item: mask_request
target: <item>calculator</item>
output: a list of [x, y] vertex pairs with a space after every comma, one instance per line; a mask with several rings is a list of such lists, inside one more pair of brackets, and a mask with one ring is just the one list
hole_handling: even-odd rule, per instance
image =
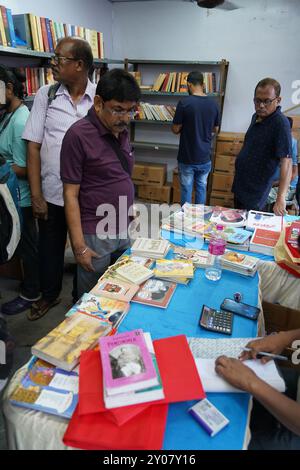
[[233, 315], [232, 312], [228, 312], [223, 310], [217, 310], [207, 306], [203, 305], [200, 318], [199, 320], [199, 324], [202, 328], [219, 333], [230, 335], [232, 334]]

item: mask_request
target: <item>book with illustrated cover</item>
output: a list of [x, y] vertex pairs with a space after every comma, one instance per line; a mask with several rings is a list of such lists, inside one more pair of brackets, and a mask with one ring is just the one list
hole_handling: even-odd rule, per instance
[[105, 393], [108, 395], [114, 395], [127, 392], [139, 390], [158, 385], [159, 382], [152, 358], [146, 344], [143, 331], [140, 329], [135, 330], [119, 334], [109, 337], [99, 339], [100, 356], [102, 364]]
[[250, 210], [248, 213], [246, 228], [248, 230], [253, 231], [258, 228], [261, 229], [274, 231], [281, 232], [283, 225], [283, 216], [277, 216], [273, 213], [269, 213], [265, 212]]
[[257, 270], [259, 259], [255, 257], [231, 251], [226, 250], [225, 254], [221, 258], [221, 262], [223, 267], [231, 271], [246, 275], [254, 276]]
[[216, 224], [227, 226], [242, 227], [246, 225], [247, 215], [247, 211], [238, 209], [232, 209], [216, 206], [213, 210], [210, 221]]
[[204, 250], [191, 249], [183, 247], [178, 246], [174, 246], [173, 252], [174, 254], [174, 259], [188, 260], [192, 261], [195, 266], [200, 267], [205, 267], [208, 265], [208, 261], [209, 255], [208, 251]]
[[146, 280], [153, 276], [153, 271], [140, 264], [132, 262], [128, 264], [117, 268], [116, 272], [119, 278], [123, 279], [128, 282], [135, 284], [140, 284]]
[[167, 277], [171, 278], [178, 277], [192, 278], [194, 275], [194, 271], [193, 262], [189, 260], [178, 260], [174, 259], [172, 260], [168, 260], [162, 259], [164, 260], [156, 260], [156, 267], [154, 270], [154, 275], [161, 278], [163, 277]]
[[146, 281], [140, 288], [136, 295], [133, 297], [132, 302], [135, 302], [152, 306], [163, 308], [167, 308], [168, 305], [175, 291], [176, 287], [176, 283], [164, 280], [153, 278]]
[[131, 405], [153, 401], [160, 400], [164, 398], [164, 393], [160, 374], [150, 333], [145, 332], [144, 335], [146, 345], [151, 355], [152, 359], [157, 375], [158, 380], [158, 384], [154, 386], [140, 390], [133, 391], [125, 393], [114, 395], [107, 395], [104, 388], [104, 394], [103, 394], [105, 406], [109, 409], [119, 407]]
[[280, 232], [276, 231], [266, 230], [257, 228], [254, 232], [250, 241], [250, 251], [264, 254], [273, 256], [274, 248], [280, 237]]
[[223, 230], [224, 235], [226, 239], [227, 244], [238, 245], [244, 244], [245, 242], [251, 238], [252, 234], [253, 233], [249, 231], [241, 228], [236, 227], [226, 226]]
[[154, 261], [153, 259], [141, 256], [131, 255], [121, 255], [123, 256], [119, 259], [121, 260], [125, 260], [137, 263], [138, 264], [140, 264], [145, 267], [150, 269], [153, 267]]
[[81, 351], [87, 350], [96, 346], [99, 337], [109, 334], [112, 328], [110, 323], [98, 317], [75, 312], [61, 323], [33, 346], [31, 350], [32, 354], [65, 370], [69, 371], [73, 369], [79, 362]]
[[26, 374], [10, 395], [9, 399], [14, 405], [48, 413], [67, 418], [71, 418], [78, 402], [78, 389], [79, 379], [78, 372], [73, 371], [67, 372], [39, 359], [34, 357], [30, 362]]
[[292, 222], [291, 226], [288, 229], [288, 238], [287, 242], [293, 247], [296, 248], [298, 248], [298, 239], [300, 235], [300, 221], [294, 221], [296, 222]]
[[70, 317], [75, 313], [79, 313], [93, 317], [97, 318], [104, 322], [107, 322], [111, 328], [117, 328], [125, 316], [128, 311], [130, 307], [129, 303], [127, 302], [116, 299], [112, 299], [105, 297], [96, 295], [92, 292], [88, 293], [85, 293], [69, 311], [67, 312], [66, 317]]
[[207, 222], [209, 221], [213, 211], [213, 207], [204, 205], [202, 204], [191, 204], [186, 202], [182, 207], [182, 209], [186, 217], [192, 218], [196, 218], [198, 221], [202, 221]]
[[91, 294], [95, 294], [95, 295], [126, 302], [129, 302], [139, 289], [139, 286], [134, 284], [124, 282], [117, 279], [112, 278], [108, 278], [98, 282], [91, 291]]
[[170, 246], [169, 241], [162, 239], [138, 238], [134, 242], [131, 248], [131, 252], [135, 255], [144, 256], [157, 259], [164, 258], [169, 250]]

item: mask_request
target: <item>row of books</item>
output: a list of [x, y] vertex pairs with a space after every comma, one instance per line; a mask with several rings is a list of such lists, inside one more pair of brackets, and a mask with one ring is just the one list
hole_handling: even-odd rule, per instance
[[27, 95], [32, 95], [36, 94], [39, 88], [45, 85], [51, 84], [55, 83], [54, 80], [51, 68], [35, 67], [28, 67], [24, 68], [20, 68], [20, 69], [26, 77], [26, 83], [25, 83]]
[[30, 49], [35, 51], [53, 53], [59, 40], [68, 36], [77, 36], [81, 37], [89, 42], [95, 59], [104, 59], [104, 54], [103, 33], [99, 32], [95, 30], [79, 26], [58, 22], [48, 18], [42, 17], [29, 13], [12, 15], [12, 10], [0, 5], [0, 45]]
[[151, 120], [168, 121], [172, 121], [175, 114], [175, 107], [170, 105], [156, 105], [144, 102], [140, 102], [138, 107], [138, 111], [137, 120]]
[[[170, 72], [166, 73], [160, 73], [154, 83], [151, 91], [171, 92], [182, 93], [187, 93], [187, 77], [190, 72]], [[215, 73], [211, 72], [203, 72], [204, 84], [204, 93], [216, 93], [216, 77]]]

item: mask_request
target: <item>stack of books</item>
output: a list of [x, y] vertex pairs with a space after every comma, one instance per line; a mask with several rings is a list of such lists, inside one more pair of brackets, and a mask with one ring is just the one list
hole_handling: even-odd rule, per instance
[[261, 253], [267, 255], [274, 256], [274, 248], [278, 241], [280, 237], [280, 231], [268, 230], [262, 229], [257, 227], [254, 232], [250, 241], [250, 248], [249, 248], [251, 252]]
[[191, 260], [195, 267], [207, 267], [208, 265], [209, 254], [208, 251], [204, 250], [192, 249], [182, 247], [174, 245], [173, 251], [174, 257], [174, 259], [187, 260]]
[[135, 255], [150, 258], [157, 259], [164, 258], [167, 254], [170, 248], [170, 244], [167, 240], [161, 239], [137, 238], [131, 248], [131, 253]]
[[103, 395], [106, 408], [113, 408], [163, 399], [164, 395], [163, 388], [159, 371], [150, 334], [144, 332], [140, 329], [118, 334], [112, 337], [100, 338], [99, 343], [100, 355], [103, 373]]
[[245, 210], [225, 208], [224, 207], [217, 206], [212, 209], [213, 211], [209, 221], [219, 225], [234, 227], [243, 227], [246, 225], [247, 215], [247, 211]]
[[277, 232], [281, 232], [284, 224], [282, 216], [276, 216], [275, 214], [258, 211], [250, 210], [248, 214], [246, 225], [246, 229], [253, 232], [257, 228], [265, 230], [269, 230]]
[[117, 328], [129, 309], [129, 303], [85, 293], [66, 315], [66, 319], [33, 346], [31, 351], [33, 355], [67, 371], [72, 370], [79, 362], [81, 351], [90, 349], [95, 347], [100, 336], [104, 336], [110, 334]]
[[255, 257], [231, 251], [226, 250], [225, 254], [222, 256], [221, 261], [223, 268], [230, 271], [244, 275], [253, 277], [257, 270], [259, 259]]

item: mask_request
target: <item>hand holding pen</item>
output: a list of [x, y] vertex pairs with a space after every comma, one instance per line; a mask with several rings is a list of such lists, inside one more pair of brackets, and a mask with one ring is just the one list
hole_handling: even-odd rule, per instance
[[284, 350], [287, 345], [287, 338], [285, 337], [285, 333], [279, 333], [274, 335], [270, 335], [256, 340], [250, 341], [243, 350], [239, 358], [243, 361], [248, 359], [252, 359], [261, 358], [261, 362], [264, 363], [268, 362], [269, 360], [276, 359], [286, 360], [284, 356], [279, 356], [282, 351]]

